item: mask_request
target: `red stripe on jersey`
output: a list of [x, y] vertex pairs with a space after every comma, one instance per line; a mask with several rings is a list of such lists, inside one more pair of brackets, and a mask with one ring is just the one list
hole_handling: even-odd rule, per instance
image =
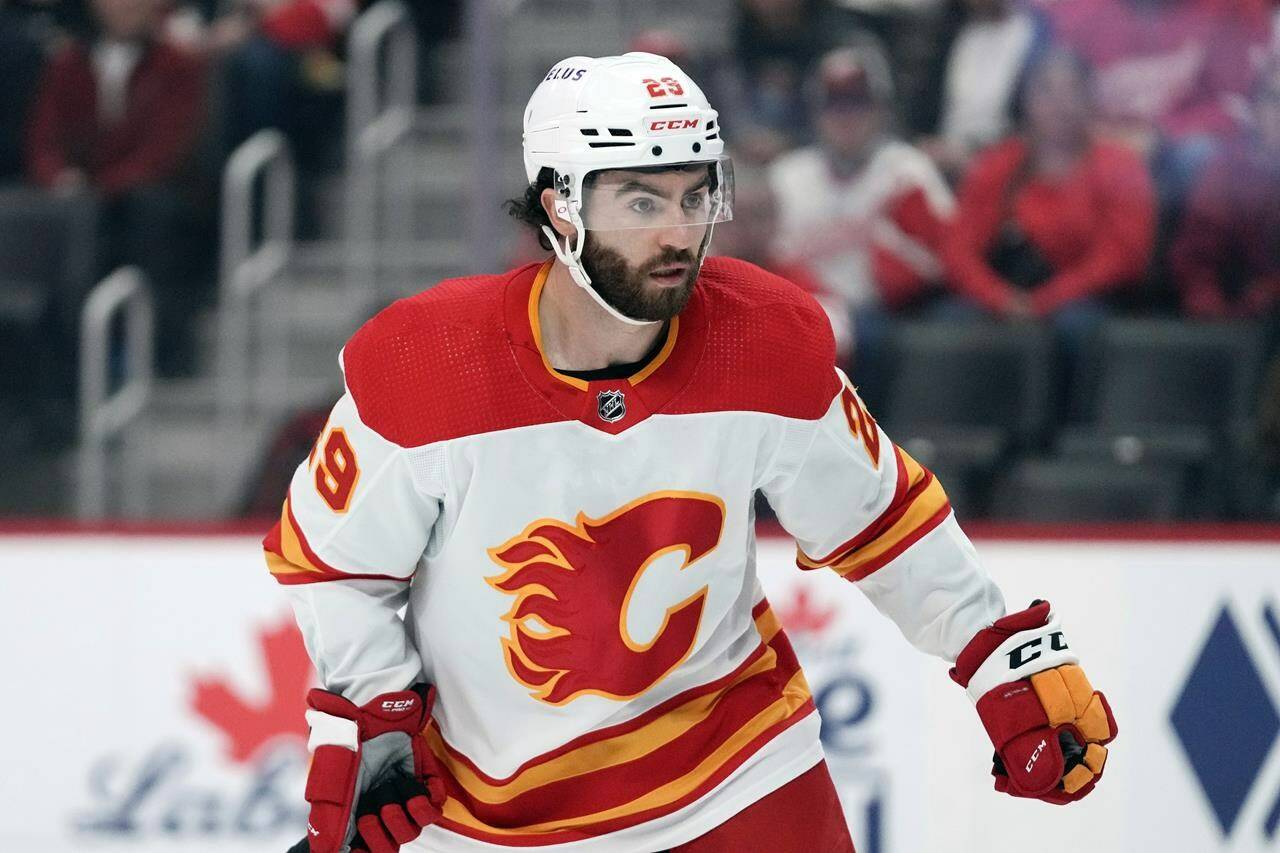
[[295, 574], [272, 574], [275, 579], [280, 585], [294, 585], [354, 580], [390, 580], [408, 583], [408, 579], [378, 574], [348, 573], [320, 574], [307, 572]]
[[514, 846], [560, 843], [609, 833], [671, 813], [705, 795], [772, 738], [808, 715], [814, 706], [791, 646], [764, 603], [755, 609], [762, 635], [770, 638], [748, 660], [726, 677], [677, 696], [632, 721], [595, 732], [528, 762], [510, 776], [500, 780], [481, 773], [471, 761], [446, 744], [435, 729], [426, 732], [445, 769], [451, 802], [446, 805], [444, 826], [468, 837]]
[[512, 847], [535, 847], [601, 836], [656, 819], [684, 808], [706, 795], [727, 778], [753, 755], [775, 738], [816, 710], [812, 699], [808, 699], [793, 715], [759, 734], [748, 742], [727, 761], [722, 764], [693, 791], [665, 806], [635, 812], [624, 817], [597, 823], [578, 828], [535, 834], [484, 832], [445, 816], [440, 822], [441, 826], [455, 833], [479, 840]]
[[916, 497], [927, 487], [932, 476], [931, 472], [925, 471], [927, 476], [921, 478], [915, 485], [910, 483], [902, 451], [897, 446], [893, 445], [897, 479], [894, 494], [889, 504], [873, 522], [856, 535], [833, 550], [829, 555], [819, 558], [808, 558], [812, 565], [801, 565], [802, 570], [827, 566], [839, 561], [852, 552], [870, 543], [891, 527], [907, 510]]
[[465, 755], [447, 744], [442, 742], [452, 761], [460, 762], [488, 784], [498, 786], [508, 784], [522, 773], [586, 746], [633, 732], [666, 715], [676, 708], [694, 699], [724, 690], [767, 653], [768, 647], [762, 643], [734, 670], [721, 678], [675, 696], [632, 720], [585, 734], [555, 749], [526, 761], [507, 777], [498, 778], [487, 775]]
[[335, 568], [319, 558], [309, 544], [292, 511], [291, 502], [286, 498], [280, 519], [262, 541], [268, 567], [278, 584], [289, 585], [356, 579], [393, 580], [407, 582], [407, 578], [371, 573], [348, 573]]
[[899, 556], [922, 538], [941, 524], [951, 512], [951, 507], [948, 501], [922, 524], [914, 529], [882, 555], [859, 566], [854, 570], [842, 574], [845, 579], [854, 582], [861, 580], [883, 567]]
[[850, 581], [861, 580], [891, 562], [944, 521], [952, 510], [944, 490], [933, 474], [895, 446], [899, 480], [895, 488], [895, 498], [877, 520], [869, 528], [822, 560], [813, 560], [799, 550], [796, 564], [805, 571], [828, 566]]

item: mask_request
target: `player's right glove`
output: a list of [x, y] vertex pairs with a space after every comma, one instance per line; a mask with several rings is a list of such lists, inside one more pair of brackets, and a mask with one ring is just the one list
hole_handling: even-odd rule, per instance
[[313, 753], [304, 796], [310, 805], [307, 845], [310, 853], [338, 853], [365, 848], [372, 853], [391, 853], [418, 836], [424, 827], [438, 820], [444, 797], [443, 783], [435, 769], [434, 757], [419, 734], [429, 720], [435, 689], [421, 683], [408, 690], [383, 694], [358, 707], [338, 694], [313, 688], [308, 695], [309, 750]]
[[997, 791], [1062, 805], [1082, 798], [1092, 790], [1102, 774], [1108, 752], [1104, 745], [1114, 739], [1118, 730], [1106, 697], [1093, 689], [1070, 649], [1047, 601], [1036, 601], [1026, 610], [1006, 616], [980, 632], [962, 649], [950, 676], [966, 688], [995, 747], [993, 774]]

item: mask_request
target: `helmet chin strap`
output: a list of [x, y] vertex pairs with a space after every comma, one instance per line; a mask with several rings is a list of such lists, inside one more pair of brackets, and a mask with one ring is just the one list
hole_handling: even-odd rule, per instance
[[[567, 236], [562, 239], [547, 225], [542, 226], [542, 230], [552, 245], [555, 255], [567, 268], [573, 280], [591, 296], [598, 305], [614, 318], [626, 324], [636, 326], [650, 326], [664, 322], [659, 320], [640, 320], [624, 314], [607, 302], [595, 288], [591, 286], [591, 280], [581, 263], [580, 258], [583, 247], [585, 231], [580, 216], [572, 206], [566, 205], [565, 216], [575, 227], [575, 233], [573, 238]], [[695, 276], [700, 272], [714, 229], [714, 223], [709, 223], [695, 262]]]
[[707, 230], [699, 249], [695, 264], [696, 268], [695, 272], [695, 276], [700, 273], [701, 267], [705, 260], [710, 241], [711, 241], [715, 223], [712, 222], [707, 224]]
[[[567, 218], [575, 227], [575, 234], [573, 238], [567, 236], [562, 239], [548, 226], [542, 226], [542, 231], [550, 240], [557, 258], [567, 267], [572, 279], [592, 297], [598, 305], [614, 318], [626, 324], [636, 326], [648, 326], [657, 324], [663, 321], [641, 320], [625, 315], [607, 302], [591, 284], [591, 280], [580, 261], [584, 240], [585, 231], [580, 217], [573, 207], [567, 205]], [[574, 240], [571, 248], [570, 239]]]

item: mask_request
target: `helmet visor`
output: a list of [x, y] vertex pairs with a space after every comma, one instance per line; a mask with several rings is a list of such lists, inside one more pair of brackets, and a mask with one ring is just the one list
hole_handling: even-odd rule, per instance
[[583, 182], [580, 214], [585, 228], [590, 231], [611, 231], [635, 229], [701, 227], [732, 219], [733, 174], [731, 161], [726, 156], [714, 161], [665, 164], [661, 166], [599, 170], [587, 174]]

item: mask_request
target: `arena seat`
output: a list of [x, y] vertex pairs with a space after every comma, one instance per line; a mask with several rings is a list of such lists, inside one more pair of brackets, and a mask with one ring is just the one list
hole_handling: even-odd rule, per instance
[[1046, 430], [1050, 409], [1051, 341], [1044, 329], [1032, 324], [981, 323], [969, 324], [926, 322], [900, 324], [890, 337], [888, 359], [891, 371], [885, 406], [878, 416], [891, 437], [925, 466], [947, 474], [945, 485], [969, 515], [980, 514], [985, 490], [998, 464], [1011, 454], [1035, 447]]
[[0, 397], [25, 418], [34, 415], [33, 405], [56, 401], [69, 405], [74, 394], [74, 346], [78, 309], [95, 279], [97, 222], [96, 203], [88, 196], [57, 196], [28, 188], [0, 188], [0, 364], [24, 365], [24, 369], [3, 371], [0, 381]]
[[1032, 522], [1078, 522], [1168, 521], [1178, 518], [1182, 511], [1184, 472], [1177, 465], [1136, 465], [1119, 467], [1105, 460], [1089, 461], [1073, 459], [1025, 459], [998, 478], [993, 490], [991, 515], [1002, 520]]
[[96, 271], [96, 204], [89, 195], [62, 196], [24, 187], [0, 188], [0, 293], [5, 294], [0, 306], [0, 320], [23, 323], [39, 306], [57, 310], [58, 322], [73, 325], [81, 300], [93, 284]]
[[1196, 515], [1219, 515], [1226, 509], [1226, 467], [1210, 465], [1211, 459], [1225, 459], [1232, 451], [1231, 437], [1251, 418], [1263, 353], [1260, 329], [1251, 323], [1191, 323], [1167, 320], [1127, 320], [1110, 320], [1101, 328], [1096, 347], [1081, 359], [1071, 409], [1077, 422], [1064, 427], [1054, 443], [1059, 456], [1068, 459], [1103, 459], [1117, 465], [1169, 464], [1182, 466], [1187, 476], [1188, 510]]

